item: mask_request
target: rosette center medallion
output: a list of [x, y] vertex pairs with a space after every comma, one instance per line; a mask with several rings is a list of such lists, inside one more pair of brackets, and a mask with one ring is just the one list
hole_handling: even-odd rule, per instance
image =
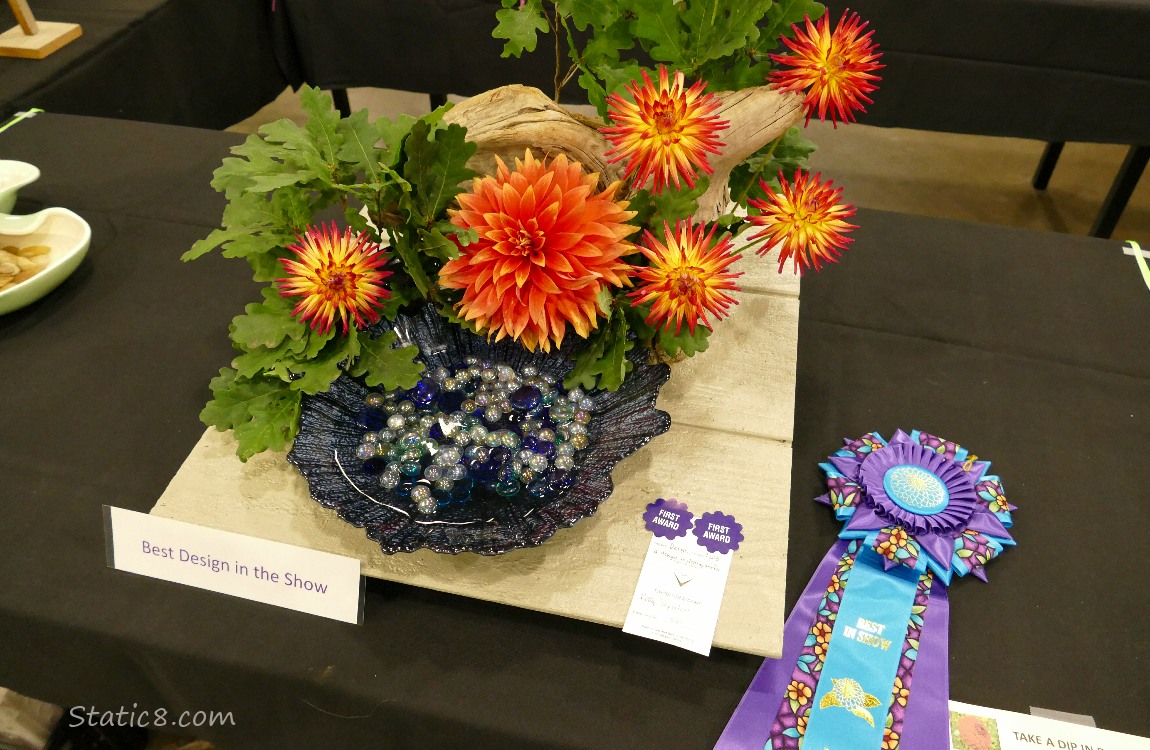
[[921, 515], [932, 515], [945, 509], [949, 503], [950, 494], [942, 480], [932, 472], [922, 467], [908, 464], [901, 464], [888, 469], [883, 477], [883, 487], [888, 497], [896, 504], [907, 511]]

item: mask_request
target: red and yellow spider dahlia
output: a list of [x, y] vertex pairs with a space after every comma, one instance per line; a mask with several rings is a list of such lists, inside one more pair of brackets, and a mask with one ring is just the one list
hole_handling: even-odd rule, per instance
[[628, 201], [615, 201], [620, 182], [596, 194], [598, 175], [585, 173], [581, 165], [561, 154], [549, 163], [535, 160], [529, 149], [522, 161], [516, 158], [513, 172], [499, 159], [497, 175], [474, 179], [472, 190], [457, 197], [461, 209], [448, 211], [455, 226], [477, 231], [479, 240], [461, 248], [459, 257], [445, 264], [438, 275], [441, 286], [465, 291], [457, 308], [462, 317], [499, 340], [509, 336], [532, 350], [539, 348], [548, 351], [562, 342], [568, 324], [583, 338], [598, 326], [598, 294], [608, 286], [629, 286], [629, 265], [619, 259], [635, 249], [626, 239], [637, 228], [625, 223], [636, 214], [626, 211]]
[[865, 105], [873, 102], [866, 94], [878, 89], [874, 82], [882, 80], [872, 72], [885, 66], [876, 63], [881, 56], [872, 38], [873, 31], [862, 32], [868, 24], [847, 10], [843, 14], [836, 28], [831, 31], [828, 14], [824, 14], [816, 24], [806, 17], [806, 31], [797, 24], [793, 25], [794, 39], [782, 37], [794, 55], [771, 55], [771, 60], [791, 68], [771, 72], [768, 79], [783, 91], [806, 91], [804, 102], [807, 123], [815, 113], [820, 120], [826, 120], [828, 112], [835, 128], [839, 121], [850, 122], [855, 120], [854, 111], [865, 112]]
[[733, 280], [743, 273], [726, 270], [739, 257], [731, 253], [732, 243], [728, 236], [714, 243], [715, 226], [707, 234], [705, 223], [693, 228], [689, 220], [680, 220], [673, 231], [665, 222], [663, 243], [659, 242], [649, 231], [645, 231], [645, 243], [639, 249], [651, 261], [649, 266], [635, 268], [640, 284], [628, 295], [636, 305], [651, 302], [651, 310], [646, 320], [648, 324], [679, 334], [684, 321], [693, 336], [697, 323], [712, 328], [706, 313], [713, 315], [717, 321], [727, 315], [729, 306], [738, 302], [725, 291], [739, 291]]
[[748, 217], [751, 223], [764, 228], [748, 239], [768, 238], [765, 243], [756, 253], [763, 256], [775, 248], [779, 248], [779, 272], [788, 259], [793, 257], [794, 271], [800, 273], [812, 265], [818, 271], [822, 262], [835, 262], [840, 252], [852, 240], [844, 235], [857, 226], [844, 221], [855, 214], [854, 205], [840, 203], [842, 188], [833, 188], [833, 181], [820, 182], [821, 173], [811, 176], [798, 170], [792, 185], [780, 171], [780, 189], [777, 193], [765, 182], [759, 182], [767, 196], [765, 200], [751, 199], [747, 202], [762, 213]]
[[333, 223], [329, 226], [309, 227], [303, 235], [297, 235], [298, 243], [287, 248], [295, 253], [296, 259], [284, 258], [279, 260], [288, 276], [277, 280], [283, 297], [301, 296], [291, 314], [310, 324], [320, 335], [329, 332], [337, 315], [342, 322], [344, 334], [348, 333], [353, 321], [357, 329], [378, 321], [380, 317], [378, 306], [390, 298], [390, 292], [381, 284], [392, 272], [380, 270], [387, 259], [366, 233], [354, 233], [350, 227], [341, 234]]
[[635, 186], [641, 187], [654, 175], [653, 191], [658, 194], [670, 182], [680, 189], [680, 178], [693, 188], [699, 169], [710, 175], [713, 171], [708, 162], [708, 153], [718, 154], [722, 144], [716, 135], [730, 124], [713, 113], [721, 104], [714, 95], [704, 93], [705, 83], [701, 80], [684, 90], [684, 74], [676, 71], [672, 78], [662, 64], [659, 69], [659, 84], [657, 89], [645, 70], [642, 74], [646, 85], [641, 87], [635, 81], [625, 87], [635, 101], [629, 102], [616, 93], [607, 98], [612, 126], [600, 129], [613, 147], [606, 154], [612, 164], [627, 158], [626, 174], [634, 177]]

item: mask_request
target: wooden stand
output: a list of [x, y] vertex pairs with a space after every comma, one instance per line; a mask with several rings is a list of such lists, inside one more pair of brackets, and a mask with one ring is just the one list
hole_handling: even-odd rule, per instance
[[78, 24], [54, 22], [38, 22], [32, 13], [26, 0], [7, 0], [20, 25], [0, 34], [0, 56], [34, 59], [43, 59], [65, 45], [81, 36], [82, 30]]

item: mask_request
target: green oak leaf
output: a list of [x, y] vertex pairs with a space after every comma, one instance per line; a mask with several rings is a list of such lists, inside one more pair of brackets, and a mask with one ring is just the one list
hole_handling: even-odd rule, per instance
[[578, 79], [580, 84], [588, 94], [589, 100], [597, 109], [600, 115], [605, 121], [608, 117], [608, 107], [606, 98], [612, 94], [620, 93], [628, 83], [641, 79], [642, 68], [633, 62], [621, 66], [609, 64], [599, 64], [591, 72], [585, 72]]
[[501, 57], [521, 56], [524, 51], [533, 52], [537, 44], [537, 36], [538, 32], [547, 33], [550, 29], [545, 18], [541, 0], [530, 0], [525, 4], [516, 8], [504, 8], [495, 13], [498, 23], [492, 34], [493, 38], [506, 40]]
[[768, 40], [773, 44], [781, 45], [780, 37], [784, 35], [791, 36], [790, 30], [793, 25], [802, 21], [805, 16], [809, 16], [812, 21], [818, 20], [826, 10], [822, 4], [811, 0], [776, 0], [766, 13], [766, 21], [760, 25], [760, 38]]
[[610, 0], [555, 0], [556, 7], [562, 15], [570, 16], [576, 27], [580, 30], [584, 30], [590, 25], [597, 29], [607, 27], [620, 17], [622, 10], [617, 3]]
[[414, 248], [406, 234], [396, 234], [393, 239], [392, 250], [400, 260], [422, 298], [426, 298], [433, 284], [422, 265], [420, 253]]
[[232, 366], [241, 378], [253, 378], [260, 374], [287, 379], [288, 363], [296, 361], [308, 342], [304, 339], [285, 338], [280, 344], [272, 348], [254, 347], [247, 350], [232, 360]]
[[764, 56], [749, 53], [738, 55], [732, 63], [730, 58], [709, 61], [699, 69], [699, 79], [707, 81], [707, 91], [713, 92], [724, 91], [733, 91], [765, 85], [771, 66], [769, 60]]
[[292, 161], [314, 172], [317, 176], [323, 173], [330, 173], [333, 163], [324, 158], [319, 146], [305, 128], [286, 118], [260, 126], [259, 132], [268, 143], [277, 144], [283, 149], [282, 155], [285, 161]]
[[279, 249], [293, 242], [295, 238], [285, 236], [272, 232], [261, 232], [247, 235], [230, 240], [224, 243], [221, 249], [221, 254], [225, 257], [248, 257], [254, 255], [262, 255]]
[[639, 212], [630, 222], [649, 228], [657, 237], [661, 238], [665, 222], [673, 230], [677, 221], [693, 215], [698, 207], [698, 200], [706, 190], [709, 183], [708, 178], [704, 177], [697, 180], [694, 188], [690, 188], [685, 185], [679, 190], [666, 186], [663, 192], [656, 194], [646, 188], [635, 192], [628, 209]]
[[367, 110], [361, 110], [354, 113], [347, 118], [339, 120], [336, 127], [343, 141], [337, 155], [339, 159], [351, 165], [358, 172], [363, 172], [368, 182], [380, 182], [380, 153], [374, 146], [381, 138], [379, 128], [370, 121]]
[[238, 379], [234, 370], [224, 367], [210, 385], [214, 397], [200, 413], [201, 421], [222, 431], [231, 429], [238, 443], [237, 454], [245, 463], [252, 455], [267, 450], [283, 450], [297, 432], [300, 403], [300, 394], [291, 390], [283, 381], [272, 378]]
[[426, 122], [420, 121], [414, 124], [404, 147], [406, 158], [403, 171], [404, 178], [416, 186], [416, 194], [413, 200], [415, 209], [426, 224], [432, 224], [454, 197], [464, 190], [459, 185], [475, 176], [475, 172], [465, 165], [476, 150], [476, 144], [466, 141], [466, 128], [455, 124], [433, 131]]
[[339, 114], [332, 108], [331, 97], [319, 89], [305, 85], [300, 91], [300, 105], [309, 116], [303, 127], [286, 118], [261, 126], [259, 132], [269, 143], [280, 144], [287, 153], [283, 154], [284, 160], [295, 159], [315, 173], [315, 178], [329, 184], [338, 165], [338, 154], [343, 144], [343, 136], [338, 132]]
[[760, 179], [777, 190], [779, 186], [778, 175], [781, 170], [788, 180], [793, 179], [795, 172], [805, 166], [809, 155], [817, 149], [816, 145], [804, 137], [802, 128], [794, 127], [788, 130], [777, 144], [765, 146], [732, 170], [729, 185], [732, 197], [741, 205], [745, 206], [748, 199], [766, 199], [766, 194], [760, 184]]
[[633, 35], [649, 42], [650, 46], [647, 50], [652, 59], [656, 61], [670, 63], [675, 67], [689, 68], [687, 33], [681, 23], [678, 5], [667, 0], [630, 0], [629, 4], [636, 17], [632, 23], [631, 28]]
[[418, 247], [419, 251], [442, 262], [446, 262], [458, 257], [459, 251], [457, 245], [442, 234], [439, 229], [425, 230], [420, 228], [419, 234], [420, 241]]
[[358, 232], [366, 232], [371, 233], [371, 228], [367, 219], [360, 211], [359, 206], [349, 204], [344, 211], [344, 219], [349, 227]]
[[384, 117], [377, 120], [375, 124], [378, 134], [378, 139], [382, 142], [385, 155], [383, 163], [389, 167], [394, 167], [399, 161], [403, 153], [403, 144], [417, 118], [406, 114], [402, 114], [394, 121]]
[[287, 257], [291, 252], [279, 247], [276, 252], [250, 254], [244, 256], [253, 271], [253, 279], [258, 282], [269, 282], [274, 281], [284, 276], [284, 269], [280, 262], [281, 258]]
[[327, 341], [322, 349], [306, 360], [298, 361], [290, 366], [291, 373], [296, 376], [289, 384], [292, 389], [311, 395], [326, 391], [330, 386], [344, 371], [341, 365], [346, 361], [351, 361], [359, 355], [360, 343], [357, 331], [353, 329], [345, 336], [334, 337]]
[[615, 315], [590, 338], [587, 346], [576, 355], [574, 366], [564, 382], [566, 389], [578, 385], [587, 389], [600, 388], [615, 391], [621, 386], [627, 374], [634, 366], [625, 355], [635, 344], [627, 337], [628, 327], [626, 315]]
[[635, 334], [638, 341], [645, 344], [651, 344], [658, 330], [645, 321], [650, 314], [650, 304], [633, 306], [624, 298], [622, 302], [622, 311], [626, 315], [630, 331]]
[[300, 90], [300, 106], [309, 116], [304, 128], [312, 139], [319, 153], [328, 167], [333, 169], [337, 161], [337, 156], [343, 145], [344, 139], [339, 130], [340, 114], [333, 106], [332, 97], [318, 88], [305, 85]]
[[237, 240], [249, 236], [250, 230], [245, 227], [236, 227], [229, 229], [217, 228], [210, 233], [208, 237], [196, 241], [190, 249], [181, 255], [181, 260], [185, 262], [198, 258], [225, 243]]
[[602, 119], [606, 120], [609, 113], [609, 109], [606, 100], [607, 93], [598, 79], [591, 72], [584, 70], [577, 80], [580, 86], [587, 94], [589, 103], [596, 108], [598, 114]]
[[249, 135], [245, 142], [230, 149], [234, 157], [225, 158], [220, 167], [214, 171], [212, 183], [213, 187], [230, 199], [244, 192], [268, 192], [279, 187], [313, 180], [318, 176], [297, 153], [289, 151], [256, 135]]
[[398, 338], [394, 332], [388, 331], [373, 340], [365, 337], [361, 342], [359, 355], [350, 370], [353, 375], [362, 377], [368, 387], [381, 387], [388, 390], [399, 388], [413, 388], [424, 370], [424, 364], [412, 361], [419, 355], [419, 348], [415, 346], [393, 348]]
[[709, 345], [709, 338], [711, 330], [704, 326], [698, 324], [693, 335], [685, 325], [677, 335], [665, 329], [658, 330], [657, 339], [658, 345], [665, 351], [668, 356], [674, 357], [680, 352], [687, 356], [692, 356], [707, 349]]
[[725, 57], [754, 43], [759, 37], [758, 23], [763, 19], [767, 11], [773, 4], [773, 0], [740, 0], [734, 3], [721, 2], [717, 0], [692, 0], [683, 12], [682, 20], [691, 31], [689, 35], [689, 57], [692, 69], [707, 61]]
[[245, 314], [234, 318], [231, 327], [231, 339], [237, 344], [247, 349], [262, 347], [271, 349], [277, 347], [286, 337], [298, 341], [304, 338], [307, 332], [307, 326], [291, 316], [293, 304], [273, 287], [265, 287], [262, 291], [264, 301], [260, 303], [250, 303], [245, 308]]

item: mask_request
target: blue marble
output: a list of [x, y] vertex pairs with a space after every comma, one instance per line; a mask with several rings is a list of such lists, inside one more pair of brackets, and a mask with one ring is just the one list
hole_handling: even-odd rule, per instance
[[533, 412], [539, 409], [542, 403], [543, 395], [540, 389], [534, 386], [527, 385], [520, 388], [510, 395], [510, 400], [513, 408], [518, 411], [523, 412]]
[[419, 407], [425, 408], [431, 406], [436, 400], [440, 392], [440, 387], [433, 381], [425, 379], [421, 379], [414, 387], [407, 392], [408, 398]]

